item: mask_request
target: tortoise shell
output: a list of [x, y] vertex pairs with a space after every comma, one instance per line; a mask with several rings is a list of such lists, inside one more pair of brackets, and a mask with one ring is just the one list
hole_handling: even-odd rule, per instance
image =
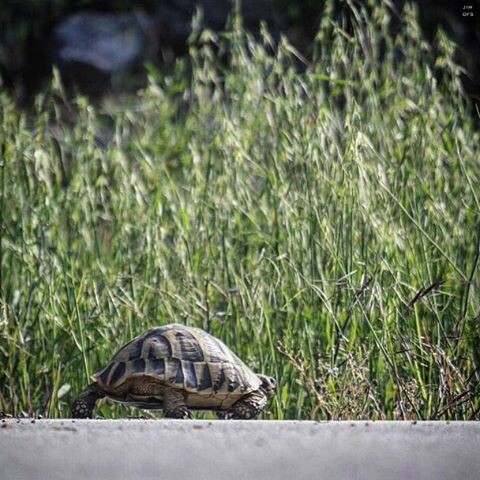
[[201, 329], [180, 325], [172, 324], [152, 329], [138, 336], [119, 350], [105, 368], [90, 378], [109, 396], [116, 400], [144, 406], [154, 403], [162, 386], [184, 391], [187, 406], [191, 408], [228, 408], [238, 399], [248, 393], [259, 389], [262, 382], [260, 378], [249, 368], [221, 341]]

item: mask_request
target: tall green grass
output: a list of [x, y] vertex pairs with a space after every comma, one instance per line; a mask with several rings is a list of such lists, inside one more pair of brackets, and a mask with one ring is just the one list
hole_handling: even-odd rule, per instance
[[[0, 98], [1, 216], [0, 408], [15, 415], [22, 411], [55, 417], [68, 416], [71, 401], [122, 344], [149, 327], [174, 322], [199, 326], [222, 338], [252, 369], [277, 377], [280, 386], [265, 418], [332, 419], [476, 419], [479, 411], [479, 320], [480, 282], [478, 267], [480, 232], [478, 135], [461, 91], [458, 68], [451, 61], [452, 45], [440, 35], [436, 59], [422, 41], [413, 11], [408, 8], [400, 36], [389, 38], [387, 11], [379, 6], [368, 19], [358, 12], [353, 34], [326, 18], [320, 29], [315, 60], [298, 69], [301, 59], [284, 40], [273, 55], [267, 33], [259, 43], [243, 33], [237, 22], [224, 36], [203, 32], [204, 45], [191, 48], [191, 76], [183, 62], [167, 77], [153, 71], [147, 88], [133, 99], [107, 101], [99, 108], [82, 99], [68, 100], [57, 79], [52, 89], [37, 98], [34, 116], [19, 112], [5, 93]], [[124, 407], [104, 405], [99, 409], [105, 417], [126, 416]]]

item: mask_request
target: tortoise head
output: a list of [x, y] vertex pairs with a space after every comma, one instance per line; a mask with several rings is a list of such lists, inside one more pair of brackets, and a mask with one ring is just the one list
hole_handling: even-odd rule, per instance
[[275, 394], [277, 383], [275, 379], [266, 375], [261, 374], [257, 374], [257, 375], [261, 382], [260, 389], [265, 393], [268, 398], [272, 397]]

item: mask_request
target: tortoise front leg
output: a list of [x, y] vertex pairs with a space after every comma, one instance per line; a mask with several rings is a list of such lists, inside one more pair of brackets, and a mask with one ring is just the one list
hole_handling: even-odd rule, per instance
[[262, 390], [257, 390], [246, 395], [235, 403], [228, 412], [226, 418], [237, 419], [252, 419], [254, 418], [263, 411], [267, 403], [267, 397]]
[[72, 406], [72, 418], [92, 418], [93, 410], [95, 406], [96, 401], [104, 397], [106, 395], [101, 391], [100, 391], [96, 384], [92, 383], [85, 388], [80, 394], [74, 402]]
[[165, 418], [177, 418], [175, 419], [191, 418], [192, 416], [185, 403], [184, 395], [179, 391], [172, 388], [166, 387], [163, 394], [164, 410]]

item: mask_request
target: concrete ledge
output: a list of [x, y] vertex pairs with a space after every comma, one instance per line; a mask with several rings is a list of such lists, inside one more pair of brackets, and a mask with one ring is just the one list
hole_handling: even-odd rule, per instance
[[134, 420], [35, 420], [27, 420], [7, 420], [0, 422], [0, 476], [1, 480], [130, 479], [186, 479], [191, 480], [242, 479], [251, 480], [255, 479], [402, 480], [478, 480], [480, 476], [480, 422], [325, 422]]

